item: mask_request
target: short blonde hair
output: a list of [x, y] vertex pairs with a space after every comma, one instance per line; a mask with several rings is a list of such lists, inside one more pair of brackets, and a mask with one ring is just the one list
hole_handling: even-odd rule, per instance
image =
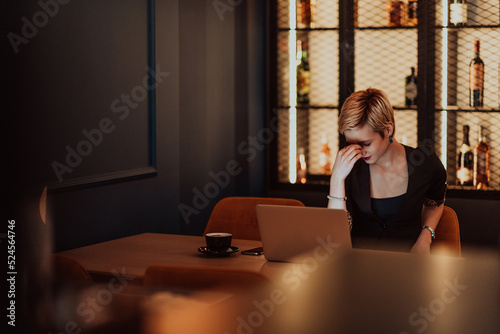
[[339, 132], [343, 135], [345, 130], [361, 127], [367, 124], [371, 130], [380, 134], [384, 138], [384, 131], [389, 123], [393, 124], [393, 136], [395, 133], [395, 129], [394, 111], [386, 94], [380, 90], [372, 88], [355, 92], [350, 95], [343, 104], [339, 117]]

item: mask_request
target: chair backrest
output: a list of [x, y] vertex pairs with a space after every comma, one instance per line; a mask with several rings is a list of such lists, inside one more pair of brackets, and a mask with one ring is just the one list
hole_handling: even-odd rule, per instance
[[81, 282], [91, 282], [93, 281], [90, 275], [84, 267], [75, 259], [64, 255], [58, 254], [53, 254], [52, 257], [53, 273], [55, 281], [64, 282], [68, 282], [72, 281]]
[[299, 206], [305, 206], [301, 201], [293, 199], [277, 198], [249, 197], [227, 197], [217, 203], [212, 212], [204, 232], [204, 234], [212, 232], [228, 232], [233, 234], [233, 238], [239, 239], [256, 240], [261, 240], [260, 234], [257, 221], [256, 210], [256, 204], [282, 205]]
[[461, 256], [461, 249], [460, 236], [459, 223], [458, 218], [454, 210], [449, 207], [444, 206], [443, 213], [436, 229], [436, 237], [431, 246], [431, 252], [435, 254], [439, 254], [457, 256]]
[[159, 287], [179, 291], [189, 291], [212, 290], [223, 291], [228, 292], [251, 290], [269, 286], [270, 282], [266, 277], [256, 272], [237, 268], [202, 266], [172, 265], [162, 264], [152, 264], [146, 270], [143, 282], [144, 286], [153, 287]]

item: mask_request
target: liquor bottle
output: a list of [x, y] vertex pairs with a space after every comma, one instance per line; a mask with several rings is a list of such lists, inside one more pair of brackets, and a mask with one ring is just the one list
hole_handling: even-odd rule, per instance
[[314, 6], [315, 8], [314, 0], [297, 0], [297, 28], [301, 29], [314, 28], [315, 24], [314, 23]]
[[391, 27], [399, 27], [404, 25], [404, 6], [405, 4], [401, 1], [397, 0], [393, 0], [389, 2], [388, 7], [388, 14], [389, 22], [388, 26]]
[[310, 80], [310, 73], [309, 62], [308, 57], [307, 46], [306, 42], [299, 40], [297, 42], [297, 52], [298, 56], [297, 63], [297, 104], [309, 104]]
[[463, 125], [463, 142], [459, 150], [458, 154], [457, 177], [457, 185], [469, 186], [473, 186], [473, 171], [474, 155], [471, 148], [469, 140], [469, 133], [470, 127], [467, 125]]
[[417, 78], [415, 74], [415, 67], [411, 67], [411, 75], [407, 76], [405, 79], [405, 102], [406, 106], [410, 107], [418, 105], [417, 104]]
[[408, 0], [407, 9], [407, 20], [406, 25], [409, 26], [417, 26], [418, 22], [417, 15], [417, 8], [418, 4], [417, 0]]
[[458, 27], [463, 26], [465, 26], [467, 22], [467, 5], [466, 0], [453, 0], [450, 4], [450, 13], [449, 18], [450, 24], [451, 24]]
[[327, 136], [323, 134], [322, 139], [322, 146], [319, 157], [319, 162], [321, 169], [321, 174], [328, 175], [330, 175], [332, 171], [331, 158], [331, 152], [327, 138]]
[[478, 142], [474, 150], [474, 188], [481, 190], [486, 190], [489, 188], [490, 178], [490, 148], [485, 139], [482, 126], [479, 126], [478, 137]]
[[297, 167], [296, 165], [297, 172], [297, 176], [296, 183], [302, 183], [302, 184], [306, 183], [307, 168], [304, 150], [302, 147], [298, 149], [297, 160]]
[[471, 107], [483, 107], [484, 81], [484, 63], [480, 57], [480, 41], [475, 39], [474, 47], [475, 57], [471, 61], [469, 66], [470, 74], [470, 87], [469, 91], [470, 99], [469, 103]]

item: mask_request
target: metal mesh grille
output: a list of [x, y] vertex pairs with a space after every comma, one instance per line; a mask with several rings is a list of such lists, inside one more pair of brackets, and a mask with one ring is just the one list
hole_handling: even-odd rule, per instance
[[[313, 106], [336, 106], [338, 103], [338, 75], [339, 71], [338, 62], [338, 31], [319, 31], [305, 32], [299, 31], [296, 38], [307, 43], [308, 55], [310, 67], [310, 104]], [[278, 102], [280, 106], [289, 106], [290, 82], [290, 32], [285, 30], [278, 33], [278, 64], [277, 68]]]
[[314, 106], [334, 106], [338, 105], [338, 75], [339, 71], [338, 60], [338, 31], [319, 31], [309, 33], [308, 42], [309, 40], [309, 57], [311, 78], [310, 93], [310, 103]]
[[278, 154], [277, 158], [278, 168], [278, 181], [284, 183], [289, 182], [289, 132], [290, 128], [289, 115], [289, 109], [278, 109]]
[[338, 126], [338, 109], [318, 109], [316, 110], [311, 110], [308, 117], [309, 121], [309, 157], [308, 172], [311, 174], [323, 174], [320, 162], [322, 160], [321, 156], [324, 143], [327, 142], [331, 153], [329, 157], [330, 164], [333, 163], [334, 156], [337, 151], [339, 143], [338, 144], [339, 135], [337, 130]]
[[[457, 183], [458, 152], [463, 141], [462, 127], [467, 124], [470, 129], [469, 141], [472, 151], [477, 144], [479, 127], [483, 126], [483, 138], [490, 148], [490, 179], [489, 190], [500, 190], [500, 153], [497, 148], [500, 144], [500, 2], [496, 0], [469, 0], [463, 16], [458, 15], [457, 7], [453, 7], [455, 0], [444, 1], [432, 0], [427, 1], [430, 36], [420, 36], [412, 0], [399, 1], [377, 0], [354, 0], [354, 48], [343, 48], [339, 42], [339, 1], [315, 0], [311, 11], [314, 23], [304, 28], [297, 20], [297, 30], [290, 31], [290, 13], [297, 15], [295, 9], [290, 10], [290, 6], [300, 5], [301, 0], [277, 0], [278, 21], [277, 46], [277, 103], [279, 107], [280, 119], [277, 162], [280, 182], [289, 182], [290, 160], [290, 147], [304, 150], [309, 176], [322, 173], [320, 153], [326, 136], [330, 147], [332, 162], [338, 148], [337, 122], [339, 106], [339, 51], [351, 59], [354, 72], [354, 91], [374, 87], [386, 92], [395, 110], [396, 122], [396, 140], [412, 147], [427, 138], [417, 138], [417, 131], [419, 127], [417, 115], [435, 112], [434, 131], [436, 152], [447, 168], [449, 188], [465, 188]], [[418, 79], [419, 40], [433, 43], [428, 46], [434, 53], [434, 82], [434, 100], [425, 106], [408, 106], [406, 79], [410, 74], [413, 66]], [[290, 108], [296, 101], [290, 101], [291, 60], [296, 50], [290, 50], [290, 45], [294, 46], [295, 39], [303, 41], [307, 47], [310, 69], [309, 104], [296, 106], [296, 137], [290, 137]], [[470, 75], [469, 64], [475, 56], [475, 40], [480, 40], [480, 56], [484, 64], [484, 80], [483, 105], [471, 107], [469, 99]], [[419, 85], [427, 84], [419, 81]]]
[[[290, 13], [296, 9], [290, 10], [290, 1], [278, 1], [277, 10], [278, 14], [277, 59], [277, 102], [280, 108], [278, 148], [278, 178], [280, 182], [289, 182], [290, 162], [290, 144], [295, 145], [298, 154], [304, 153], [309, 183], [311, 175], [322, 174], [320, 163], [325, 158], [320, 156], [326, 138], [332, 154], [326, 159], [331, 160], [338, 148], [338, 127], [337, 123], [339, 90], [338, 91], [339, 72], [338, 1], [319, 0], [313, 1], [312, 14], [312, 24], [304, 27], [300, 20], [300, 0], [297, 1], [297, 29], [292, 32], [290, 28]], [[309, 64], [309, 101], [308, 105], [296, 104], [296, 138], [290, 138], [290, 107], [294, 107], [297, 101], [290, 101], [291, 76], [290, 61], [297, 52], [295, 40], [300, 40], [307, 52]], [[290, 50], [290, 45], [295, 48]]]
[[[297, 108], [297, 152], [303, 150], [306, 160], [306, 170], [309, 178], [315, 179], [313, 175], [325, 175], [321, 167], [323, 162], [322, 151], [326, 141], [330, 150], [330, 155], [326, 158], [332, 164], [339, 145], [339, 137], [337, 129], [338, 115], [338, 109], [334, 108], [324, 109], [309, 109]], [[290, 120], [288, 108], [281, 108], [278, 113], [278, 177], [280, 182], [289, 182], [289, 169], [290, 165], [289, 160]]]
[[398, 107], [403, 107], [405, 103], [405, 77], [411, 74], [411, 67], [417, 67], [417, 29], [363, 29], [355, 31], [355, 91], [365, 89], [369, 87], [381, 89], [387, 94], [393, 106]]
[[[490, 179], [489, 190], [500, 190], [500, 153], [497, 148], [500, 143], [500, 21], [500, 2], [496, 0], [469, 0], [462, 16], [457, 16], [452, 4], [444, 9], [442, 3], [435, 1], [435, 41], [436, 67], [435, 71], [436, 95], [436, 113], [435, 118], [436, 148], [447, 168], [448, 174], [448, 183], [450, 188], [467, 189], [479, 188], [481, 184], [475, 177], [474, 169], [478, 170], [479, 155], [473, 151], [478, 144], [478, 133], [481, 125], [484, 129], [483, 133], [484, 141], [490, 146]], [[471, 105], [469, 90], [475, 75], [471, 80], [470, 65], [475, 56], [475, 40], [479, 41], [479, 55], [484, 64], [483, 105]], [[464, 124], [469, 127], [469, 141], [475, 161], [472, 162], [472, 182], [466, 182], [469, 176], [464, 177], [459, 170], [459, 152], [464, 141], [463, 130]]]
[[357, 9], [357, 19], [355, 33], [355, 61], [354, 65], [355, 77], [355, 91], [371, 87], [383, 90], [388, 96], [391, 103], [396, 110], [395, 114], [396, 132], [395, 137], [401, 143], [414, 147], [417, 143], [417, 113], [415, 109], [405, 107], [405, 78], [411, 74], [411, 67], [415, 68], [418, 77], [417, 60], [417, 47], [418, 35], [416, 26], [410, 24], [406, 14], [409, 9], [401, 4], [399, 23], [401, 27], [388, 27], [390, 22], [389, 7], [389, 1], [358, 0], [355, 9]]
[[289, 32], [287, 31], [278, 31], [277, 62], [277, 84], [278, 104], [281, 106], [289, 106], [289, 84], [290, 80], [289, 69], [290, 65], [289, 64]]
[[[315, 29], [330, 28], [338, 28], [338, 0], [331, 1], [327, 0], [315, 0], [311, 1], [313, 5], [312, 12], [312, 19]], [[294, 4], [294, 0], [279, 0], [277, 8], [278, 14], [277, 20], [279, 29], [286, 29], [290, 28], [290, 4]], [[298, 5], [301, 0], [297, 0]], [[301, 28], [299, 23], [298, 29]]]
[[286, 29], [290, 28], [289, 19], [290, 21], [290, 1], [288, 0], [280, 0], [278, 1], [277, 10], [277, 18], [278, 28], [281, 29]]
[[417, 147], [417, 112], [413, 110], [395, 110], [395, 117], [396, 129], [395, 138], [401, 143], [413, 147]]
[[[357, 22], [356, 26], [360, 28], [384, 28], [389, 26], [389, 5], [391, 1], [383, 0], [354, 0], [355, 8], [355, 13]], [[401, 8], [401, 20], [405, 18], [404, 8]], [[406, 25], [402, 21], [402, 25]]]

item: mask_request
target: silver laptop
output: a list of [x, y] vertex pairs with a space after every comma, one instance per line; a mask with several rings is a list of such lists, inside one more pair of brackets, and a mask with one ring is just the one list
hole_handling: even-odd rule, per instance
[[342, 210], [316, 207], [307, 207], [272, 205], [256, 205], [257, 218], [265, 257], [268, 261], [277, 261], [294, 262], [294, 259], [306, 254], [319, 257], [334, 253], [336, 249], [352, 248], [351, 240], [346, 211]]

